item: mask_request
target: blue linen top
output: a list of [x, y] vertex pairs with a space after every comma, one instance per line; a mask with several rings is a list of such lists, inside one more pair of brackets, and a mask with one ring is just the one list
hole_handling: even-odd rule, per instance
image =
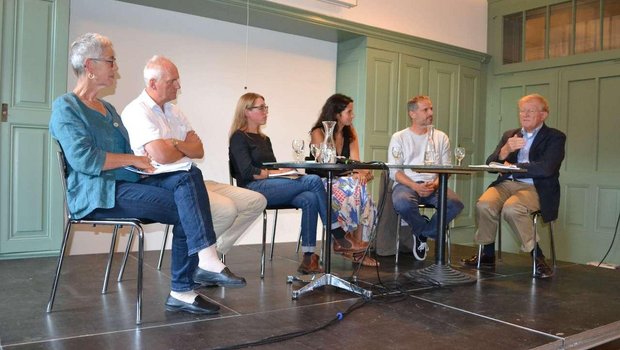
[[115, 204], [115, 189], [116, 181], [136, 182], [140, 179], [139, 175], [122, 168], [103, 170], [103, 166], [106, 158], [106, 153], [120, 153], [133, 154], [129, 144], [129, 137], [120, 117], [113, 106], [105, 101], [101, 100], [107, 112], [105, 116], [99, 112], [86, 106], [73, 92], [57, 97], [53, 104], [51, 118], [49, 126], [52, 137], [59, 141], [67, 162], [67, 202], [72, 219], [83, 218], [97, 208], [112, 208]]

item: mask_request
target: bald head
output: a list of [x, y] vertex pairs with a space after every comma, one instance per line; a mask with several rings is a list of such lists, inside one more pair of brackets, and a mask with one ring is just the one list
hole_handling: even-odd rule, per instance
[[144, 79], [146, 87], [146, 91], [153, 100], [161, 107], [167, 102], [174, 101], [177, 97], [177, 93], [180, 88], [179, 74], [176, 66], [172, 61], [165, 57], [156, 55], [148, 61], [144, 69]]

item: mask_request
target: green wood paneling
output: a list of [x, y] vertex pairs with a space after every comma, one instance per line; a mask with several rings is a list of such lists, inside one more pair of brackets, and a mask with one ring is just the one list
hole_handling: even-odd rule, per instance
[[[450, 52], [432, 51], [426, 47], [406, 46], [373, 38], [350, 40], [339, 44], [337, 83], [338, 90], [342, 92], [353, 91], [359, 93], [358, 98], [364, 101], [364, 115], [360, 116], [360, 109], [356, 103], [356, 128], [364, 138], [363, 159], [385, 161], [387, 157], [387, 147], [392, 134], [409, 126], [410, 122], [406, 108], [406, 103], [409, 98], [419, 95], [429, 95], [433, 101], [435, 113], [435, 125], [450, 136], [453, 144], [460, 137], [473, 154], [480, 154], [482, 145], [475, 138], [485, 133], [476, 131], [481, 129], [484, 95], [484, 74], [480, 71], [481, 61], [468, 59], [464, 56], [454, 55]], [[468, 208], [456, 222], [457, 228], [472, 231], [474, 220], [472, 208], [482, 186], [482, 177], [453, 177], [450, 186], [458, 192]], [[366, 60], [365, 72], [350, 67], [361, 67], [351, 62], [360, 62]], [[365, 80], [365, 90], [354, 89], [353, 81], [362, 85]], [[374, 197], [378, 195], [375, 181], [370, 183]], [[365, 123], [359, 123], [362, 118]]]
[[69, 0], [3, 0], [2, 5], [2, 53], [0, 91], [1, 101], [8, 104], [8, 121], [0, 124], [0, 189], [3, 195], [0, 199], [0, 258], [53, 254], [59, 249], [63, 225], [62, 199], [64, 195], [60, 187], [53, 145], [48, 130], [52, 100], [66, 91]]
[[409, 127], [411, 123], [408, 115], [407, 106], [407, 101], [411, 98], [415, 96], [428, 94], [429, 70], [429, 60], [401, 53], [399, 65], [399, 92], [397, 104], [396, 127], [396, 131]]

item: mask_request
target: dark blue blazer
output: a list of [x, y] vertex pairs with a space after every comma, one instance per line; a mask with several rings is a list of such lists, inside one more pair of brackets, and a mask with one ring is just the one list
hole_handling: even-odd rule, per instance
[[[512, 174], [514, 179], [523, 178], [532, 178], [539, 197], [542, 216], [544, 221], [547, 222], [557, 219], [558, 215], [560, 200], [560, 196], [559, 171], [565, 155], [565, 149], [566, 135], [557, 129], [551, 128], [543, 124], [536, 136], [531, 146], [529, 156], [530, 163], [517, 163], [518, 155], [518, 151], [510, 153], [505, 160], [527, 170], [527, 173], [518, 173]], [[501, 149], [510, 137], [521, 132], [520, 128], [506, 131], [503, 135], [495, 150], [487, 159], [486, 164], [493, 162], [504, 162], [498, 158]], [[510, 174], [504, 173], [499, 176], [489, 187], [494, 186], [501, 182], [506, 180]]]

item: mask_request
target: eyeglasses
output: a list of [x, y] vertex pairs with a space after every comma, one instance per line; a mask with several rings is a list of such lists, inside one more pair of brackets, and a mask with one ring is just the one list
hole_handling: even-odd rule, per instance
[[110, 67], [112, 67], [114, 66], [116, 62], [116, 58], [109, 59], [101, 58], [91, 58], [91, 60], [98, 61], [106, 62], [108, 63]]
[[531, 110], [519, 110], [519, 114], [533, 114], [538, 113], [543, 111], [541, 110], [535, 110], [529, 109]]
[[268, 111], [269, 109], [270, 108], [266, 105], [259, 105], [261, 106], [256, 106], [248, 107], [247, 109], [251, 110], [256, 109], [260, 110], [262, 112]]

